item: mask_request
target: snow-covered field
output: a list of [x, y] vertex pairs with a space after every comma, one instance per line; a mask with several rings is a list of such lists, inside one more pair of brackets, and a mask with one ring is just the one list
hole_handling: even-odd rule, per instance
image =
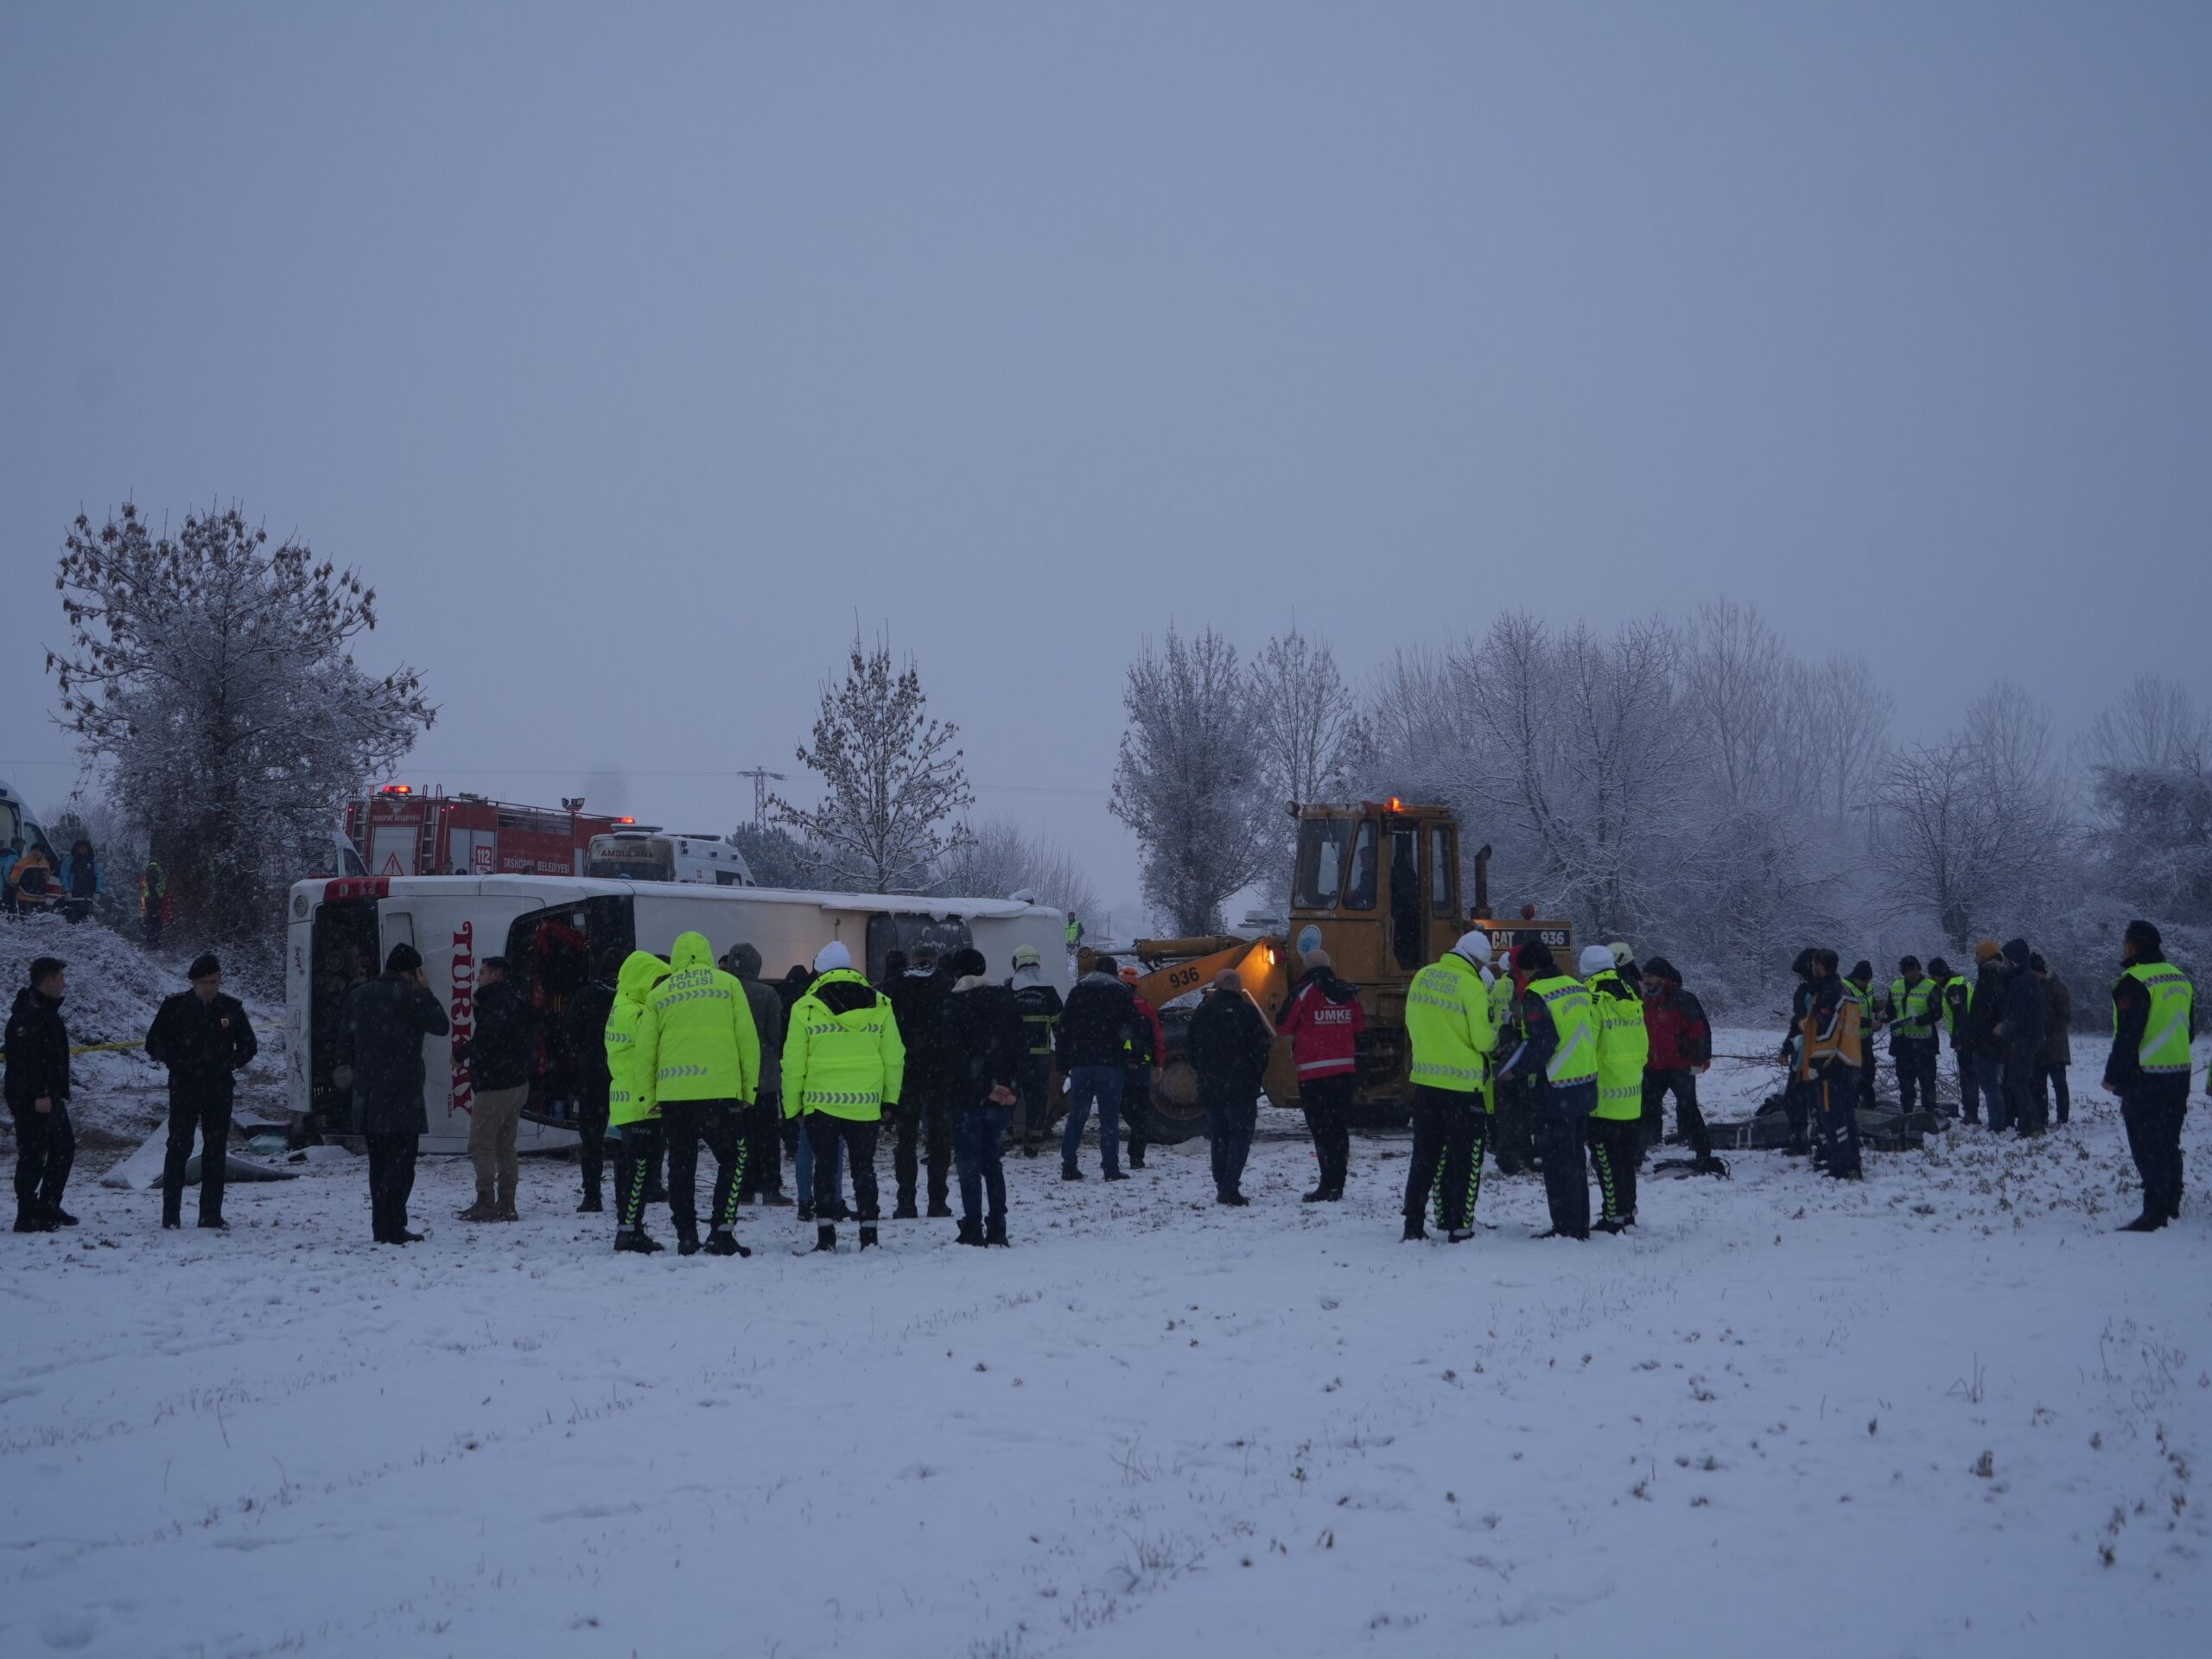
[[[1316, 1654], [2063, 1655], [2202, 1651], [2212, 1592], [2201, 1468], [2212, 1441], [2212, 1133], [2193, 1112], [2190, 1213], [2162, 1236], [2113, 1236], [2135, 1206], [2116, 1116], [2105, 1103], [2032, 1150], [1969, 1132], [1930, 1154], [1872, 1157], [1865, 1186], [1836, 1191], [1778, 1154], [1738, 1157], [1733, 1182], [1651, 1180], [1630, 1236], [1536, 1243], [1543, 1201], [1535, 1179], [1485, 1182], [1483, 1235], [1463, 1247], [1396, 1242], [1403, 1138], [1361, 1139], [1344, 1206], [1300, 1206], [1312, 1165], [1301, 1140], [1263, 1140], [1242, 1212], [1211, 1206], [1201, 1143], [1163, 1151], [1129, 1184], [1062, 1185], [1052, 1159], [1014, 1161], [1014, 1250], [957, 1249], [948, 1222], [887, 1224], [881, 1251], [802, 1258], [791, 1211], [745, 1216], [751, 1261], [615, 1258], [574, 1205], [567, 1165], [526, 1164], [520, 1225], [466, 1227], [466, 1165], [426, 1164], [415, 1211], [431, 1239], [404, 1252], [370, 1246], [361, 1166], [231, 1192], [232, 1236], [157, 1231], [158, 1198], [81, 1185], [76, 1233], [7, 1240], [0, 1319], [0, 1654], [955, 1656]], [[1743, 1069], [1718, 1094], [1756, 1092]]]

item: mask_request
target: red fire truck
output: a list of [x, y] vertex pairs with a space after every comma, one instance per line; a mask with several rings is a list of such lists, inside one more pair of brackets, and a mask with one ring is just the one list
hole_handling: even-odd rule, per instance
[[474, 794], [419, 794], [409, 785], [393, 784], [347, 807], [346, 830], [371, 876], [519, 874], [572, 876], [583, 874], [591, 839], [632, 823], [632, 818], [584, 814], [581, 800], [556, 809], [498, 802]]

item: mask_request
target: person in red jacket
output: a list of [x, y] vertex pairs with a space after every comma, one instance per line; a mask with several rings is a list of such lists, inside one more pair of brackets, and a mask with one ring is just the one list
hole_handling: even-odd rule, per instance
[[1688, 1167], [1693, 1173], [1726, 1175], [1727, 1166], [1713, 1155], [1710, 1136], [1697, 1101], [1696, 1078], [1709, 1069], [1712, 1055], [1711, 1027], [1699, 999], [1684, 989], [1679, 971], [1663, 957], [1654, 957], [1642, 967], [1645, 991], [1644, 1018], [1649, 1042], [1643, 1099], [1643, 1141], [1649, 1147], [1663, 1141], [1665, 1096], [1674, 1093], [1681, 1135], [1691, 1144], [1696, 1157]]
[[1364, 1030], [1364, 1017], [1357, 988], [1335, 976], [1327, 953], [1318, 948], [1304, 956], [1305, 977], [1278, 1014], [1275, 1029], [1292, 1041], [1300, 1096], [1319, 1171], [1318, 1186], [1303, 1196], [1304, 1203], [1341, 1201], [1348, 1170], [1349, 1139], [1347, 1119], [1357, 1077], [1357, 1040]]

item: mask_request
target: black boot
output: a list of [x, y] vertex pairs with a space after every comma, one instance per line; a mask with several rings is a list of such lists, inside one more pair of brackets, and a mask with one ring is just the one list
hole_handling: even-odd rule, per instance
[[55, 1226], [41, 1213], [29, 1206], [19, 1205], [18, 1214], [14, 1224], [14, 1231], [20, 1234], [47, 1232], [55, 1230]]
[[577, 1213], [600, 1213], [603, 1208], [601, 1192], [594, 1191], [585, 1193], [577, 1208]]
[[1611, 1235], [1618, 1235], [1624, 1231], [1627, 1224], [1621, 1220], [1609, 1217], [1597, 1220], [1592, 1224], [1593, 1231]]
[[2168, 1223], [2164, 1214], [2154, 1215], [2147, 1212], [2115, 1230], [2124, 1233], [2148, 1233], [2162, 1230]]
[[198, 1228], [226, 1230], [229, 1230], [227, 1221], [219, 1216], [209, 1217], [202, 1217], [197, 1222]]
[[1085, 1179], [1084, 1173], [1078, 1166], [1070, 1164], [1064, 1164], [1060, 1179], [1065, 1181], [1080, 1181]]
[[982, 1228], [976, 1221], [963, 1217], [959, 1221], [957, 1239], [958, 1244], [969, 1246], [982, 1247], [986, 1243]]
[[710, 1234], [703, 1247], [706, 1253], [719, 1256], [750, 1257], [751, 1250], [739, 1243], [728, 1230], [715, 1229]]
[[954, 1213], [945, 1199], [933, 1199], [930, 1204], [927, 1213], [929, 1218], [951, 1218]]
[[986, 1224], [985, 1242], [988, 1246], [1009, 1246], [1005, 1215], [1001, 1214], [988, 1218]]
[[1405, 1219], [1402, 1242], [1412, 1242], [1427, 1239], [1428, 1236], [1425, 1224], [1425, 1217], [1421, 1216], [1408, 1216]]
[[641, 1224], [632, 1228], [618, 1230], [613, 1247], [618, 1253], [635, 1253], [648, 1254], [661, 1252], [665, 1247], [647, 1234]]
[[829, 1223], [817, 1225], [817, 1236], [814, 1250], [817, 1253], [836, 1253], [836, 1227]]
[[1328, 1201], [1332, 1196], [1325, 1180], [1323, 1184], [1302, 1195], [1301, 1203], [1312, 1204]]
[[877, 1229], [874, 1224], [862, 1223], [859, 1230], [859, 1244], [862, 1250], [876, 1246], [879, 1242]]
[[815, 1218], [815, 1206], [811, 1198], [803, 1198], [797, 1204], [798, 1218], [801, 1224], [812, 1223]]
[[696, 1224], [678, 1224], [677, 1232], [677, 1251], [680, 1256], [687, 1257], [699, 1253], [702, 1248], [696, 1229]]
[[58, 1227], [74, 1227], [79, 1224], [79, 1218], [62, 1209], [58, 1203], [47, 1207], [46, 1215], [52, 1224]]
[[910, 1198], [899, 1200], [895, 1207], [892, 1220], [907, 1220], [919, 1218], [913, 1200]]

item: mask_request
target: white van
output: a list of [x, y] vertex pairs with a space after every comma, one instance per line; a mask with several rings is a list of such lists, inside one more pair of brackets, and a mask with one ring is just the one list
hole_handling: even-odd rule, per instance
[[576, 1071], [564, 1014], [571, 994], [596, 976], [611, 984], [622, 961], [637, 948], [665, 957], [682, 931], [703, 932], [720, 956], [741, 942], [755, 946], [771, 982], [809, 965], [823, 945], [842, 939], [870, 980], [880, 979], [887, 954], [929, 940], [947, 950], [971, 944], [983, 953], [993, 977], [1007, 976], [1015, 947], [1033, 944], [1064, 994], [1070, 988], [1065, 912], [1022, 901], [837, 893], [556, 876], [353, 878], [298, 882], [291, 890], [288, 918], [286, 1025], [290, 1110], [301, 1132], [342, 1135], [351, 1131], [351, 1090], [338, 1079], [338, 1040], [346, 999], [354, 987], [377, 974], [392, 946], [408, 943], [423, 957], [430, 986], [447, 1007], [452, 1035], [426, 1042], [426, 1154], [465, 1152], [474, 1090], [467, 1069], [451, 1052], [472, 1033], [477, 967], [486, 956], [502, 956], [542, 1022], [519, 1144], [524, 1150], [554, 1148], [572, 1142]]

